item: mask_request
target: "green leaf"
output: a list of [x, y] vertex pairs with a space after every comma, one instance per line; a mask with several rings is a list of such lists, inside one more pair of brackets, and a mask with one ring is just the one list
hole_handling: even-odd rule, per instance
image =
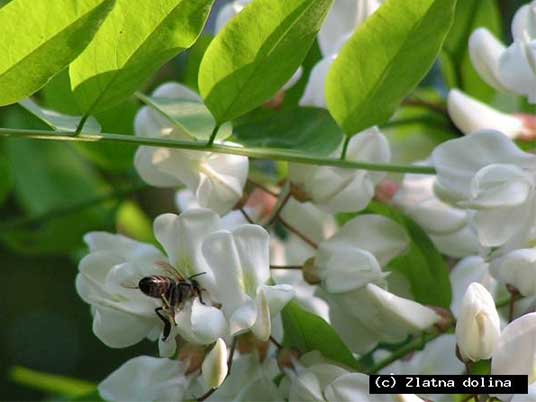
[[152, 221], [151, 220], [140, 207], [139, 205], [131, 201], [124, 201], [117, 210], [116, 219], [117, 232], [122, 234], [130, 238], [141, 242], [157, 244], [156, 240], [153, 233]]
[[398, 210], [390, 206], [373, 201], [362, 213], [371, 213], [383, 215], [399, 223], [406, 229], [411, 240], [410, 246], [404, 254], [392, 260], [387, 267], [388, 270], [400, 272], [410, 283], [412, 294], [417, 302], [428, 305], [449, 308], [451, 301], [452, 292], [450, 283], [448, 267], [446, 262], [427, 235], [414, 221]]
[[10, 370], [9, 375], [11, 381], [25, 387], [41, 391], [66, 397], [75, 398], [81, 397], [94, 392], [96, 389], [96, 385], [87, 381], [35, 371], [19, 366], [15, 366]]
[[491, 102], [495, 95], [495, 90], [483, 82], [473, 67], [469, 56], [468, 47], [469, 38], [474, 30], [481, 27], [486, 28], [499, 38], [502, 38], [502, 22], [497, 0], [464, 0], [457, 2], [454, 23], [446, 39], [441, 56], [441, 67], [447, 83], [450, 88], [459, 88], [470, 95], [485, 102]]
[[[210, 137], [216, 125], [214, 118], [208, 109], [203, 103], [185, 99], [174, 99], [158, 97], [148, 97], [142, 94], [137, 94], [138, 98], [151, 108], [159, 113], [169, 121], [171, 125], [183, 135], [193, 139], [208, 140]], [[217, 139], [224, 139], [228, 137], [232, 134], [232, 127], [231, 123], [226, 123], [218, 130]]]
[[316, 350], [320, 352], [324, 357], [349, 367], [360, 372], [362, 367], [332, 327], [320, 317], [305, 310], [293, 301], [288, 304], [282, 311], [282, 316], [284, 331], [284, 340], [283, 342], [286, 347], [294, 348], [303, 353]]
[[253, 147], [289, 149], [317, 156], [330, 156], [342, 142], [343, 133], [326, 110], [314, 108], [299, 108], [295, 108], [282, 111], [276, 111], [269, 109], [260, 109], [241, 118], [234, 122], [234, 141], [248, 147]]
[[[114, 172], [122, 172], [132, 168], [132, 162], [136, 147], [120, 145], [112, 143], [75, 143], [75, 147], [83, 156], [103, 169]], [[75, 115], [81, 113], [71, 89], [70, 80], [68, 69], [65, 69], [51, 80], [40, 93], [44, 106], [64, 114]], [[98, 120], [103, 132], [134, 135], [134, 119], [139, 107], [135, 99], [129, 99], [104, 111], [94, 114], [95, 118], [90, 117], [88, 121]], [[92, 131], [87, 128], [83, 131]]]
[[14, 0], [0, 9], [0, 24], [3, 36], [0, 40], [0, 89], [0, 106], [14, 103], [31, 95], [44, 86], [49, 79], [70, 64], [88, 44], [103, 20], [114, 4], [114, 0], [87, 0], [82, 2], [78, 0]]
[[117, 0], [116, 5], [89, 46], [85, 50], [70, 66], [71, 85], [79, 105], [85, 114], [89, 114], [104, 110], [121, 102], [132, 94], [156, 71], [165, 63], [194, 43], [204, 26], [212, 6], [214, 0], [159, 0], [143, 1]]
[[254, 0], [220, 32], [209, 46], [201, 63], [199, 77], [199, 87], [206, 104], [220, 124], [236, 118], [257, 107], [272, 97], [293, 75], [307, 54], [333, 1], [331, 0]]
[[329, 110], [347, 135], [351, 136], [371, 126], [383, 124], [389, 119], [401, 102], [418, 84], [430, 69], [440, 50], [453, 18], [454, 8], [456, 0], [387, 0], [357, 31], [342, 49], [327, 76], [326, 89], [326, 99]]
[[[81, 116], [71, 116], [58, 113], [50, 110], [43, 109], [29, 98], [19, 102], [20, 105], [55, 131], [75, 131], [80, 121]], [[82, 132], [95, 133], [99, 133], [101, 130], [100, 124], [93, 118], [89, 117], [85, 123]]]

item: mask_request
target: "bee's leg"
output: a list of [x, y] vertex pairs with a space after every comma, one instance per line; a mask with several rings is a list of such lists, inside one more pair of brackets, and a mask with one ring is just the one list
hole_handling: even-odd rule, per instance
[[171, 330], [171, 325], [170, 320], [161, 313], [164, 309], [163, 307], [159, 307], [155, 309], [155, 312], [162, 321], [163, 321], [164, 325], [162, 340], [166, 341], [170, 334]]
[[168, 299], [166, 298], [165, 294], [162, 294], [161, 297], [164, 307], [163, 309], [167, 311], [169, 318], [170, 316], [170, 321], [172, 321], [174, 325], [177, 325], [175, 321], [174, 309], [172, 308], [170, 303]]
[[203, 289], [202, 289], [198, 287], [197, 286], [195, 290], [201, 304], [205, 305], [207, 304], [203, 301], [202, 294]]

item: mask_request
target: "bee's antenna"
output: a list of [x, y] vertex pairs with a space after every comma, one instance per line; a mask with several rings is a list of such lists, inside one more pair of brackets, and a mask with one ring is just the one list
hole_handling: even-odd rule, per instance
[[200, 276], [206, 274], [206, 272], [200, 272], [202, 273], [198, 273], [193, 275], [188, 278], [190, 280], [198, 276]]

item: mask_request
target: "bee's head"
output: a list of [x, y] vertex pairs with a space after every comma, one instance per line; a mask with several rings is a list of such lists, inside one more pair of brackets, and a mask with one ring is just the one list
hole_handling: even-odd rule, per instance
[[153, 281], [151, 277], [145, 277], [141, 279], [138, 284], [138, 288], [145, 294], [149, 295], [150, 294], [152, 289]]

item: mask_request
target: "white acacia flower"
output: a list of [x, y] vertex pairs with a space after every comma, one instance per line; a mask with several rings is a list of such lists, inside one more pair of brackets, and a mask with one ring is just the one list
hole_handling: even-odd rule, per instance
[[536, 103], [536, 72], [535, 68], [536, 54], [536, 2], [532, 2], [521, 7], [516, 13], [512, 22], [512, 30], [513, 42], [508, 48], [499, 42], [489, 31], [483, 28], [478, 29], [470, 36], [469, 47], [470, 55], [475, 68], [484, 81], [498, 90], [505, 92], [509, 92], [527, 97], [530, 103]]
[[[536, 341], [536, 313], [529, 313], [516, 319], [506, 326], [502, 332], [492, 357], [492, 368], [491, 373], [494, 375], [528, 375], [528, 384], [533, 384], [536, 380]], [[499, 395], [501, 400], [508, 401], [512, 400], [512, 395]], [[513, 400], [523, 400], [521, 397]]]
[[[174, 339], [177, 333], [190, 342], [200, 344], [209, 344], [228, 333], [228, 324], [223, 314], [218, 308], [211, 306], [216, 285], [214, 277], [201, 254], [202, 241], [208, 234], [220, 229], [220, 219], [216, 213], [206, 209], [188, 210], [180, 216], [169, 214], [158, 216], [154, 223], [154, 234], [167, 254], [162, 253], [154, 246], [137, 242], [120, 235], [99, 232], [87, 234], [85, 238], [91, 253], [82, 259], [76, 281], [77, 290], [83, 300], [92, 305], [94, 312], [93, 329], [98, 338], [111, 347], [126, 347], [134, 344], [146, 337], [153, 340], [160, 336], [159, 344], [161, 355], [169, 356], [173, 354], [176, 346]], [[136, 287], [141, 278], [152, 275], [172, 275], [162, 268], [162, 264], [167, 264], [185, 279], [196, 274], [205, 273], [196, 278], [203, 288], [204, 305], [196, 298], [187, 302], [175, 315], [176, 326], [172, 326], [172, 332], [165, 343], [160, 335], [164, 325], [155, 312], [155, 308], [162, 306], [162, 301], [145, 295]]]
[[[289, 165], [289, 178], [292, 183], [300, 187], [311, 199], [313, 203], [328, 212], [354, 212], [364, 209], [373, 198], [375, 186], [385, 177], [386, 173], [324, 166], [310, 166], [293, 163]], [[388, 141], [378, 128], [374, 127], [356, 135], [351, 139], [347, 150], [346, 159], [350, 161], [368, 161], [378, 163], [389, 163], [391, 156]], [[333, 156], [340, 156], [340, 149], [333, 153]]]
[[[247, 157], [234, 155], [142, 146], [137, 151], [134, 162], [136, 169], [144, 181], [151, 185], [159, 187], [176, 187], [185, 186], [194, 193], [200, 206], [212, 209], [221, 215], [226, 213], [233, 208], [242, 196], [244, 186], [248, 175], [249, 163]], [[196, 140], [175, 127], [156, 111], [147, 107], [143, 107], [135, 118], [135, 131], [137, 136], [195, 141]], [[177, 83], [168, 83], [161, 86], [153, 93], [154, 97], [195, 102], [201, 102], [200, 97], [189, 89]]]
[[274, 380], [280, 372], [275, 358], [268, 356], [262, 361], [255, 353], [250, 353], [246, 354], [241, 354], [233, 360], [231, 373], [219, 389], [212, 396], [207, 399], [208, 402], [237, 401], [247, 402], [252, 401], [281, 401], [284, 399], [280, 394]]
[[331, 323], [350, 349], [358, 353], [366, 353], [380, 342], [398, 342], [406, 338], [408, 334], [422, 331], [437, 322], [440, 317], [431, 309], [411, 300], [399, 297], [377, 285], [385, 286], [385, 274], [381, 268], [400, 253], [409, 245], [409, 239], [404, 229], [395, 222], [378, 215], [361, 215], [345, 224], [335, 236], [320, 244], [315, 260], [315, 266], [322, 281], [322, 287], [316, 292], [329, 303], [329, 314]]
[[490, 358], [499, 339], [501, 330], [500, 327], [500, 319], [495, 306], [495, 301], [489, 292], [481, 285], [475, 282], [470, 285], [466, 291], [458, 319], [456, 325], [456, 335], [458, 347], [461, 355], [464, 360], [477, 361]]
[[452, 289], [452, 300], [450, 308], [454, 316], [458, 318], [460, 315], [465, 294], [468, 288], [472, 283], [476, 282], [480, 284], [488, 290], [491, 295], [496, 295], [497, 291], [497, 281], [491, 276], [489, 268], [490, 263], [480, 256], [469, 256], [459, 261], [453, 268], [450, 274], [450, 278]]
[[482, 131], [469, 136], [448, 141], [438, 146], [432, 154], [432, 162], [438, 172], [434, 190], [442, 198], [474, 211], [473, 223], [482, 246], [487, 247], [496, 247], [515, 244], [524, 244], [529, 237], [535, 218], [535, 184], [536, 156], [522, 151], [513, 144], [511, 140], [499, 132], [491, 131]]
[[340, 50], [356, 29], [371, 15], [381, 6], [384, 0], [335, 0], [334, 4], [325, 21], [318, 35], [318, 41], [323, 58], [313, 67], [304, 93], [300, 101], [300, 106], [310, 106], [326, 108], [324, 87], [327, 74], [332, 64], [337, 57]]
[[525, 136], [531, 135], [531, 131], [526, 127], [522, 118], [501, 112], [484, 103], [479, 101], [456, 89], [452, 89], [448, 95], [448, 110], [450, 118], [460, 131], [467, 135], [479, 131], [486, 129], [491, 129], [499, 131], [505, 134], [509, 138], [514, 139]]
[[214, 297], [222, 304], [222, 310], [229, 322], [231, 335], [235, 335], [250, 330], [261, 340], [267, 340], [271, 332], [271, 321], [294, 296], [294, 292], [291, 286], [283, 284], [279, 285], [267, 285], [270, 278], [269, 247], [269, 233], [259, 225], [244, 225], [231, 231], [223, 230], [208, 235], [203, 243], [203, 254], [215, 279]]
[[483, 251], [476, 233], [471, 226], [471, 214], [466, 210], [452, 206], [440, 200], [434, 192], [435, 177], [426, 175], [406, 174], [400, 187], [393, 199], [393, 203], [400, 208], [418, 224], [428, 235], [440, 252], [446, 255], [457, 258], [478, 254]]
[[508, 284], [514, 286], [524, 296], [536, 296], [536, 249], [519, 249], [513, 251], [493, 260], [490, 265], [490, 272], [496, 280], [504, 284]]
[[281, 383], [280, 388], [284, 394], [288, 396], [288, 402], [301, 402], [305, 401], [316, 402], [351, 402], [355, 401], [372, 402], [386, 402], [403, 401], [422, 402], [422, 400], [414, 395], [406, 395], [410, 399], [405, 399], [398, 395], [369, 395], [369, 380], [367, 375], [360, 373], [352, 373], [343, 368], [333, 364], [314, 353], [308, 353], [302, 357], [300, 361], [294, 363], [294, 368], [286, 370], [286, 376]]
[[189, 388], [193, 377], [186, 375], [187, 366], [180, 361], [146, 356], [140, 356], [129, 360], [100, 383], [98, 389], [100, 396], [106, 401], [138, 401], [142, 402], [153, 401], [182, 401], [193, 397]]

